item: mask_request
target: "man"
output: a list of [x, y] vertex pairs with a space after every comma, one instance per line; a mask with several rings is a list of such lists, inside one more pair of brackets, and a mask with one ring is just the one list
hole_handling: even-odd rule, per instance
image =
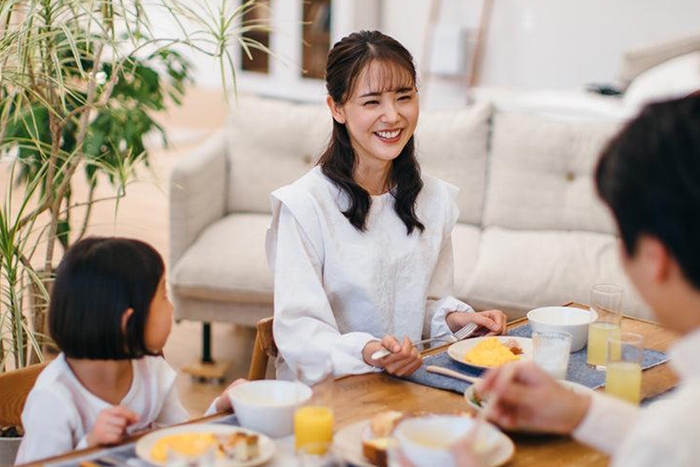
[[621, 255], [623, 267], [643, 299], [651, 306], [660, 323], [680, 333], [681, 337], [670, 350], [671, 363], [682, 381], [671, 397], [641, 409], [601, 394], [580, 395], [563, 388], [533, 364], [517, 364], [490, 371], [479, 389], [496, 399], [489, 418], [506, 429], [534, 429], [547, 432], [573, 435], [576, 439], [611, 455], [614, 466], [688, 466], [700, 464], [700, 95], [677, 100], [649, 105], [612, 140], [601, 156], [595, 174], [598, 193], [611, 210], [616, 220], [622, 242]]

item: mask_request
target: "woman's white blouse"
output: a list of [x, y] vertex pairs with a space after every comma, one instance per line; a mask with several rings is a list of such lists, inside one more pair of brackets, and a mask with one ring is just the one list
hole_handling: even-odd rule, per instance
[[394, 198], [392, 192], [373, 197], [364, 232], [357, 231], [342, 213], [349, 205], [348, 198], [317, 167], [292, 184], [281, 188], [271, 194], [273, 218], [267, 233], [266, 246], [269, 265], [274, 272], [274, 335], [280, 356], [277, 361], [277, 377], [283, 379], [294, 379], [292, 369], [306, 355], [322, 352], [330, 353], [335, 375], [366, 373], [377, 369], [363, 362], [362, 350], [367, 343], [389, 334], [418, 341], [423, 335], [436, 335], [450, 332], [444, 319], [447, 313], [453, 311], [472, 312], [470, 306], [450, 296], [453, 286], [453, 260], [451, 234], [458, 215], [455, 199], [458, 189], [433, 177], [423, 176], [424, 186], [416, 200], [415, 213], [426, 229], [422, 234], [417, 228], [410, 234], [394, 210]]

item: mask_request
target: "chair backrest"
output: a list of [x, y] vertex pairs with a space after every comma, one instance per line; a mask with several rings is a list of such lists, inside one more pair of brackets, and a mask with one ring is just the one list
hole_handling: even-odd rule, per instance
[[277, 346], [274, 341], [273, 330], [273, 317], [269, 317], [259, 320], [256, 326], [257, 331], [251, 361], [248, 378], [250, 380], [256, 380], [265, 379], [268, 360], [271, 357], [276, 359], [278, 352]]
[[21, 416], [26, 399], [36, 380], [40, 372], [44, 369], [48, 362], [44, 362], [21, 369], [0, 373], [0, 426], [21, 426]]

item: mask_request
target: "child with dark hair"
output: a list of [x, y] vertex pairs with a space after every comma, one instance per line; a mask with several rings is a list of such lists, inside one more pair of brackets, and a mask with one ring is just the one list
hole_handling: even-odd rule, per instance
[[[77, 243], [66, 253], [57, 270], [52, 292], [49, 313], [49, 332], [62, 352], [41, 373], [26, 402], [22, 417], [25, 434], [15, 462], [24, 463], [82, 448], [118, 442], [124, 435], [155, 426], [168, 425], [185, 421], [190, 417], [179, 400], [175, 385], [176, 373], [160, 355], [171, 331], [173, 307], [167, 295], [163, 260], [157, 251], [143, 241], [121, 238], [88, 238]], [[224, 393], [212, 403], [207, 413], [230, 409], [230, 402]]]
[[415, 155], [414, 132], [418, 123], [419, 108], [416, 72], [411, 55], [398, 41], [378, 31], [360, 31], [341, 39], [329, 52], [326, 73], [327, 103], [334, 124], [330, 140], [316, 167], [299, 180], [272, 193], [273, 220], [267, 235], [268, 261], [275, 274], [274, 299], [274, 336], [278, 347], [277, 376], [285, 380], [293, 377], [292, 369], [304, 356], [316, 352], [330, 352], [336, 376], [384, 370], [399, 377], [411, 374], [423, 364], [417, 349], [411, 344], [425, 336], [447, 336], [474, 322], [486, 333], [497, 334], [505, 332], [506, 315], [498, 309], [475, 313], [471, 306], [453, 297], [453, 262], [451, 236], [458, 214], [456, 187], [428, 175], [422, 175]]

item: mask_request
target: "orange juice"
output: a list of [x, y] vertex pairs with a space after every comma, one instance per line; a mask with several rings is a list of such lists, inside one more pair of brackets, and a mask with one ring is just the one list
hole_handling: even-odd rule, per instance
[[605, 389], [606, 393], [620, 398], [636, 405], [640, 403], [641, 383], [641, 366], [638, 362], [624, 361], [616, 361], [607, 363], [606, 370], [606, 378]]
[[[333, 435], [333, 413], [330, 408], [321, 406], [305, 406], [297, 409], [294, 418], [295, 444], [297, 449], [307, 444], [324, 443], [331, 444]], [[312, 454], [324, 454], [324, 452], [309, 452]], [[325, 450], [325, 448], [319, 446], [318, 451]]]
[[620, 329], [620, 325], [612, 323], [596, 321], [589, 325], [587, 352], [587, 364], [595, 366], [604, 367], [606, 363], [607, 351], [607, 339], [611, 336], [615, 336], [619, 335]]

